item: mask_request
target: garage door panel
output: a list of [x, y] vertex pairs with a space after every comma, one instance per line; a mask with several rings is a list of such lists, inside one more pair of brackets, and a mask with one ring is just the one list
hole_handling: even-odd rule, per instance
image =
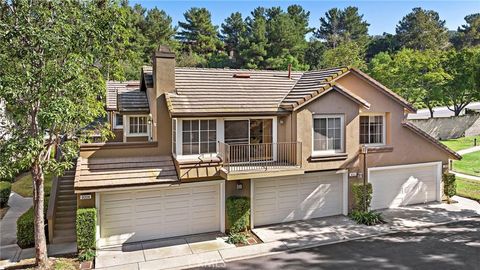
[[216, 231], [220, 231], [220, 193], [218, 184], [197, 186], [182, 186], [173, 188], [132, 191], [118, 193], [101, 193], [100, 198], [101, 245], [121, 244], [126, 241], [130, 242], [198, 233]]
[[374, 170], [370, 172], [370, 177], [369, 182], [372, 182], [373, 193], [371, 205], [372, 209], [378, 209], [395, 207], [428, 202], [436, 200], [438, 185], [436, 181], [438, 165], [434, 164], [427, 165], [423, 164], [416, 165], [405, 168], [391, 168]]
[[307, 174], [309, 175], [270, 178], [254, 180], [254, 222], [256, 226], [278, 223], [289, 221], [300, 220], [325, 216], [341, 214], [343, 209], [342, 190], [342, 174], [328, 175], [321, 173]]

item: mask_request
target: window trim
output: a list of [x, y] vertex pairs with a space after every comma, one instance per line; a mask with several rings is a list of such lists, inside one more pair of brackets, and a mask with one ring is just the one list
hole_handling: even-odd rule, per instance
[[[386, 144], [386, 113], [361, 113], [359, 116], [359, 134], [358, 132], [359, 143], [360, 145], [371, 146], [385, 146]], [[370, 143], [364, 144], [366, 143], [361, 143], [360, 140], [361, 132], [360, 134], [361, 124], [360, 117], [362, 117], [363, 116], [370, 116], [368, 117], [375, 116], [381, 116], [383, 120], [382, 121], [383, 125], [382, 126], [382, 143]], [[369, 128], [369, 134], [368, 134], [370, 137], [370, 130]]]
[[[148, 136], [148, 128], [149, 130], [148, 124], [149, 116], [147, 115], [127, 115], [127, 129], [126, 127], [127, 133], [125, 134], [129, 137], [143, 137]], [[131, 133], [130, 128], [130, 119], [134, 117], [145, 117], [146, 119], [146, 123], [147, 131], [144, 133]]]
[[[177, 158], [181, 157], [181, 159], [186, 159], [186, 160], [199, 157], [216, 157], [218, 151], [219, 131], [219, 118], [182, 118], [181, 121], [177, 121], [177, 138], [176, 145], [177, 155], [176, 153]], [[192, 154], [183, 154], [183, 121], [199, 121], [199, 151], [200, 149], [200, 134], [201, 120], [215, 120], [215, 133], [216, 137], [215, 146], [215, 152], [204, 153]]]
[[123, 114], [122, 116], [119, 112], [115, 112], [113, 115], [113, 125], [114, 129], [123, 129], [124, 126], [122, 122], [122, 125], [118, 125], [117, 122], [117, 115], [118, 115], [122, 117], [122, 121], [123, 119]]
[[[345, 115], [343, 114], [313, 114], [312, 121], [312, 125], [311, 132], [312, 130], [311, 141], [311, 147], [312, 155], [313, 157], [318, 156], [323, 156], [342, 153], [345, 153]], [[322, 118], [340, 118], [340, 125], [341, 131], [340, 129], [341, 148], [338, 150], [315, 150], [314, 138], [315, 134], [314, 127], [314, 123], [315, 119], [320, 119]]]

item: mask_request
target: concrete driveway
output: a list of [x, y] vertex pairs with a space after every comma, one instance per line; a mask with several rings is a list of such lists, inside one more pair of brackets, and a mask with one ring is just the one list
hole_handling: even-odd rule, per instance
[[[437, 270], [442, 269], [455, 269], [476, 270], [480, 269], [480, 218], [476, 217], [466, 220], [448, 224], [395, 233], [323, 246], [287, 252], [270, 256], [264, 256], [251, 259], [228, 262], [217, 269], [234, 269], [238, 270], [261, 269], [284, 269], [288, 270], [317, 269], [398, 269], [402, 270], [425, 269]], [[200, 267], [195, 269], [212, 269], [208, 267]]]
[[236, 247], [225, 242], [226, 236], [220, 233], [209, 233], [203, 234], [147, 241], [142, 242], [125, 244], [121, 246], [104, 248], [97, 251], [97, 256], [95, 262], [96, 269], [169, 269], [181, 264], [194, 265], [205, 260], [211, 263], [220, 262], [221, 258], [217, 251]]

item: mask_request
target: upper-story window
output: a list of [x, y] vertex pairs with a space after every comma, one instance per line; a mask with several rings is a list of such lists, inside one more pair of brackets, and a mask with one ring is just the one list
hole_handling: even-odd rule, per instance
[[384, 115], [361, 115], [360, 118], [360, 144], [364, 144], [379, 145], [385, 144], [385, 126]]
[[329, 153], [333, 153], [344, 152], [344, 115], [320, 115], [314, 116], [313, 123], [313, 152], [321, 154]]
[[217, 142], [216, 135], [216, 120], [182, 120], [182, 154], [185, 155], [199, 154], [212, 153], [216, 153], [216, 146]]
[[115, 113], [114, 116], [114, 128], [117, 129], [122, 129], [123, 127], [123, 115], [119, 114], [120, 113]]
[[129, 135], [140, 136], [147, 136], [148, 129], [147, 126], [147, 116], [129, 116], [128, 125], [128, 133]]

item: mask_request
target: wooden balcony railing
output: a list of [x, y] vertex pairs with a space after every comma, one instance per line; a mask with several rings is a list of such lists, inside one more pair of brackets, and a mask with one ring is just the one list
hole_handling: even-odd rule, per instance
[[301, 142], [295, 142], [270, 143], [250, 144], [227, 144], [222, 142], [218, 142], [219, 157], [222, 160], [223, 166], [227, 173], [234, 172], [257, 171], [277, 170], [301, 167]]

